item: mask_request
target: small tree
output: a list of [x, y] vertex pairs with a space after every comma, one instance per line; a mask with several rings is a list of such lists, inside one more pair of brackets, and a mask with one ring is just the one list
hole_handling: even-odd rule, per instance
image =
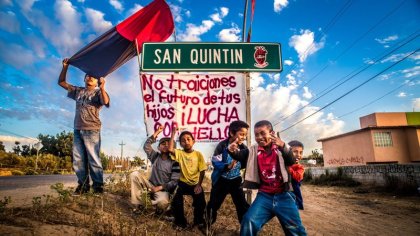
[[1, 140], [0, 143], [0, 152], [5, 152], [5, 146]]
[[145, 165], [145, 161], [139, 157], [137, 156], [135, 156], [131, 162], [131, 166], [141, 166]]
[[321, 153], [319, 153], [318, 149], [313, 149], [315, 150], [312, 150], [310, 155], [308, 155], [307, 159], [312, 159], [316, 160], [317, 165], [319, 165], [323, 166], [324, 164], [323, 154]]
[[15, 146], [11, 149], [13, 149], [13, 153], [14, 153], [18, 155], [20, 155], [22, 151], [20, 146], [20, 142], [19, 141], [15, 141]]
[[108, 169], [109, 161], [109, 157], [103, 153], [101, 150], [100, 155], [100, 157], [103, 169], [103, 170], [107, 170]]

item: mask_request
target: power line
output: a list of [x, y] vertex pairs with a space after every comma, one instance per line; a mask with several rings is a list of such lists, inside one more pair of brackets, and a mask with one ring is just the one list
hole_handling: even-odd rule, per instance
[[[374, 25], [371, 27], [364, 33], [358, 38], [354, 41], [343, 51], [334, 59], [333, 60], [333, 61], [337, 61], [342, 56], [346, 53], [353, 47], [362, 39], [366, 36], [378, 26], [383, 22], [396, 11], [406, 2], [404, 1], [403, 1], [389, 12]], [[313, 80], [319, 76], [325, 69], [329, 67], [329, 63], [327, 63], [316, 75], [309, 80], [303, 85], [300, 87], [303, 87], [310, 83]]]
[[[305, 120], [309, 118], [320, 111], [331, 105], [349, 94], [362, 86], [375, 78], [386, 71], [398, 64], [406, 59], [410, 56], [414, 54], [418, 51], [420, 50], [419, 48], [414, 51], [405, 56], [405, 57], [394, 63], [380, 72], [370, 78], [352, 89], [339, 97], [311, 114], [300, 120], [296, 122], [292, 125], [280, 131], [281, 132], [285, 131], [295, 126]], [[280, 121], [273, 125], [274, 126], [275, 126], [280, 123]]]
[[[335, 24], [344, 13], [349, 9], [353, 2], [350, 0], [348, 0], [340, 9], [337, 13], [324, 28], [325, 29], [322, 34], [324, 36]], [[313, 39], [315, 40], [308, 46], [304, 52], [305, 57], [307, 53], [315, 46], [315, 42], [321, 37], [319, 36]], [[284, 73], [286, 74], [291, 73], [289, 72], [297, 67], [297, 66], [296, 62], [293, 67], [292, 67], [286, 72]]]
[[416, 79], [416, 77], [412, 78], [412, 79], [405, 82], [396, 88], [379, 97], [368, 103], [354, 110], [339, 116], [338, 119], [339, 119], [345, 116], [349, 115], [366, 107], [376, 102], [392, 93], [405, 86]]
[[22, 135], [9, 131], [5, 130], [0, 128], [0, 131], [14, 135], [20, 137], [33, 140], [35, 141], [39, 141], [39, 140], [35, 138]]
[[[337, 61], [344, 55], [352, 48], [362, 39], [377, 27], [400, 8], [406, 1], [407, 0], [403, 1], [395, 7], [390, 11], [375, 24], [371, 27], [364, 33], [358, 38], [354, 41], [332, 61]], [[302, 85], [298, 85], [297, 88], [306, 86], [321, 74], [328, 68], [330, 64], [328, 63], [310, 79]], [[291, 114], [286, 116], [287, 117], [283, 116], [279, 119], [282, 121], [309, 105], [316, 100], [320, 98], [319, 96], [318, 98], [312, 101]], [[345, 11], [351, 6], [347, 2], [342, 8], [336, 15], [342, 17], [340, 16], [344, 13], [340, 11]], [[305, 52], [306, 53], [314, 44], [312, 43]], [[335, 17], [330, 21], [334, 23], [332, 24], [332, 25], [336, 23], [337, 22], [334, 22], [336, 17]], [[296, 67], [296, 63], [295, 66], [290, 69], [286, 74], [290, 72], [290, 70]], [[330, 85], [328, 88], [324, 89], [321, 93], [325, 91], [327, 89], [331, 87]], [[267, 115], [271, 117], [272, 114]], [[337, 82], [332, 85], [332, 86], [337, 83]], [[322, 95], [323, 96], [326, 94]]]
[[[418, 34], [419, 30], [418, 30], [412, 34], [408, 37], [397, 44], [394, 49], [391, 50], [382, 56], [381, 56], [376, 59], [375, 58], [373, 63], [368, 65], [363, 68], [360, 68], [354, 71], [353, 71], [339, 80], [338, 81], [322, 91], [321, 90], [321, 95], [317, 97], [311, 101], [290, 114], [281, 118], [280, 117], [280, 121], [283, 121], [302, 110], [306, 107], [312, 104], [316, 101], [329, 93], [338, 87], [342, 85], [355, 77], [375, 64], [388, 56], [393, 53], [397, 50], [406, 45], [414, 40], [419, 36]], [[328, 88], [329, 90], [324, 93]], [[331, 86], [335, 86], [332, 89]], [[340, 84], [336, 85], [334, 85], [338, 83]], [[344, 81], [342, 80], [345, 79]]]

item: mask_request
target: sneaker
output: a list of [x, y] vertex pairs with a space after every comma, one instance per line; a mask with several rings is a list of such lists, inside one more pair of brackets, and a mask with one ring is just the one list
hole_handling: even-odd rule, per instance
[[138, 205], [132, 210], [133, 214], [138, 215], [142, 214], [145, 210], [145, 207], [142, 205]]
[[199, 231], [205, 235], [207, 235], [207, 225], [204, 223], [200, 223], [202, 224], [197, 224], [195, 225]]
[[103, 187], [96, 187], [93, 189], [93, 193], [96, 194], [103, 194], [104, 192]]
[[73, 194], [73, 196], [77, 196], [88, 193], [89, 192], [89, 188], [83, 187], [82, 185], [78, 185], [76, 189]]
[[179, 223], [175, 222], [175, 219], [174, 221], [174, 225], [176, 229], [184, 230], [185, 229], [188, 227], [187, 223]]
[[176, 221], [174, 220], [176, 219], [172, 216], [163, 216], [162, 218], [167, 221], [172, 222]]

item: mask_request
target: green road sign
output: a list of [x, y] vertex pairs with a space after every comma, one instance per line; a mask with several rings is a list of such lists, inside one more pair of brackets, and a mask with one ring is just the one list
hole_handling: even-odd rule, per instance
[[142, 70], [145, 71], [239, 71], [282, 72], [281, 48], [279, 43], [189, 43], [144, 43], [142, 51]]

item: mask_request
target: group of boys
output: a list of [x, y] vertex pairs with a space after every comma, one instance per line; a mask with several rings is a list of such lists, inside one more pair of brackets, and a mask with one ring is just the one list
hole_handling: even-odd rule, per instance
[[[176, 149], [175, 141], [176, 127], [172, 131], [171, 138], [160, 138], [158, 145], [159, 152], [153, 150], [152, 145], [164, 128], [160, 127], [148, 138], [144, 145], [144, 149], [152, 165], [151, 177], [147, 179], [138, 172], [134, 172], [130, 175], [131, 181], [131, 199], [133, 204], [141, 206], [142, 193], [143, 189], [150, 189], [152, 204], [162, 211], [166, 211], [170, 207], [176, 225], [182, 228], [187, 227], [187, 221], [184, 214], [183, 195], [189, 195], [193, 197], [194, 219], [194, 226], [205, 227], [215, 223], [217, 216], [217, 212], [227, 195], [230, 194], [236, 209], [238, 219], [241, 225], [240, 235], [256, 235], [267, 222], [276, 215], [286, 235], [307, 235], [301, 221], [298, 209], [303, 209], [303, 203], [299, 185], [303, 178], [304, 167], [297, 162], [302, 158], [303, 144], [298, 141], [293, 141], [287, 144], [279, 137], [275, 135], [272, 124], [268, 121], [262, 120], [254, 124], [254, 131], [256, 144], [248, 148], [244, 145], [249, 127], [247, 123], [240, 121], [233, 121], [229, 127], [229, 137], [218, 144], [211, 159], [214, 169], [211, 177], [212, 181], [212, 187], [207, 208], [202, 184], [207, 166], [201, 152], [193, 149], [195, 141], [192, 133], [184, 130], [179, 136], [179, 143], [183, 149]], [[63, 61], [63, 68], [59, 77], [58, 84], [68, 91], [68, 97], [76, 100], [76, 113], [74, 123], [73, 164], [78, 180], [78, 185], [74, 194], [83, 194], [90, 191], [89, 174], [92, 180], [94, 193], [103, 194], [103, 170], [99, 155], [100, 145], [100, 126], [99, 111], [103, 105], [109, 107], [109, 97], [104, 88], [105, 82], [104, 78], [98, 79], [89, 75], [85, 76], [85, 87], [76, 87], [67, 83], [66, 78], [69, 61], [66, 57]], [[243, 188], [258, 189], [258, 194], [250, 206], [246, 201]], [[242, 182], [241, 169], [245, 169], [245, 178]], [[172, 193], [172, 201], [169, 200]]]
[[[248, 148], [243, 143], [246, 139], [249, 125], [242, 121], [233, 121], [229, 127], [229, 137], [218, 144], [213, 154], [212, 161], [214, 169], [211, 176], [212, 184], [210, 199], [206, 206], [202, 183], [207, 166], [201, 153], [193, 149], [195, 141], [192, 133], [185, 131], [179, 135], [179, 143], [183, 149], [175, 149], [175, 128], [170, 139], [166, 138], [160, 139], [158, 147], [160, 154], [152, 150], [150, 144], [156, 140], [158, 134], [163, 130], [160, 126], [152, 136], [148, 138], [144, 147], [149, 159], [153, 165], [151, 176], [148, 183], [144, 184], [147, 180], [138, 181], [140, 173], [136, 172], [131, 173], [132, 185], [132, 204], [139, 204], [140, 197], [144, 188], [150, 189], [152, 193], [164, 192], [164, 196], [155, 201], [156, 196], [152, 197], [152, 204], [156, 205], [163, 210], [171, 209], [175, 225], [182, 228], [187, 227], [187, 221], [184, 215], [183, 195], [192, 195], [194, 212], [194, 220], [193, 224], [202, 229], [214, 223], [217, 218], [217, 213], [227, 195], [230, 194], [237, 212], [237, 217], [241, 226], [241, 235], [256, 235], [267, 222], [275, 216], [279, 219], [281, 225], [286, 235], [306, 235], [306, 231], [302, 224], [298, 210], [304, 208], [300, 191], [300, 183], [303, 178], [304, 167], [297, 162], [302, 158], [303, 144], [298, 141], [291, 141], [288, 145], [275, 135], [271, 123], [264, 120], [256, 123], [254, 127], [256, 144]], [[258, 193], [251, 206], [247, 203], [243, 189], [244, 187], [250, 189], [258, 189]], [[156, 158], [159, 155], [170, 164], [165, 169], [156, 165]], [[168, 198], [174, 189], [174, 182], [178, 175], [179, 179], [171, 204]], [[246, 168], [244, 181], [243, 183], [240, 170]], [[159, 172], [167, 177], [162, 177], [158, 182], [156, 176]]]

